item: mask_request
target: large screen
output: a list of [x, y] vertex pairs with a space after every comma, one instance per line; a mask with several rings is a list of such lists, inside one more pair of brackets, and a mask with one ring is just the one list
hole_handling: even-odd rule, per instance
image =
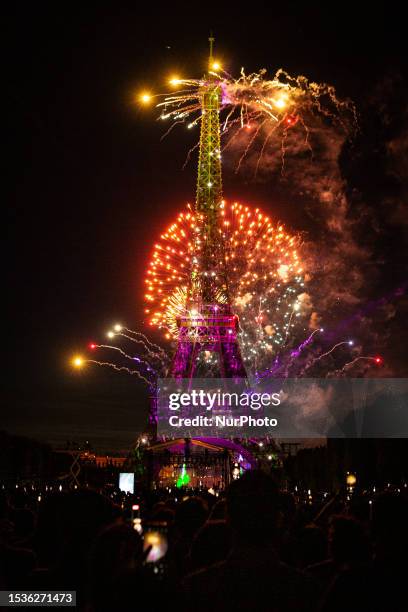
[[133, 494], [134, 492], [134, 473], [120, 473], [119, 476], [119, 489], [124, 492], [127, 492]]

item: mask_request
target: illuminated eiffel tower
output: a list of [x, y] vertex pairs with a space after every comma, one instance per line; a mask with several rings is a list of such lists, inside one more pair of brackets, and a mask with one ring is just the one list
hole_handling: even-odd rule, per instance
[[[192, 265], [184, 314], [177, 319], [179, 331], [177, 345], [170, 375], [177, 380], [186, 379], [190, 382], [200, 377], [200, 354], [207, 352], [218, 354], [218, 371], [214, 373], [217, 378], [224, 378], [236, 388], [247, 388], [247, 375], [242, 358], [238, 341], [239, 319], [232, 311], [228, 284], [228, 258], [227, 245], [223, 242], [220, 219], [223, 210], [219, 112], [222, 95], [221, 85], [214, 72], [213, 47], [214, 38], [210, 37], [210, 51], [208, 73], [203, 79], [199, 93], [201, 105], [201, 124], [197, 189], [194, 216], [197, 230], [193, 244]], [[149, 426], [151, 443], [148, 447], [148, 480], [156, 486], [175, 486], [174, 471], [179, 469], [178, 483], [184, 483], [188, 469], [192, 468], [191, 486], [201, 486], [201, 482], [221, 484], [226, 487], [238, 465], [246, 469], [257, 466], [256, 456], [238, 439], [198, 437], [188, 438], [157, 438], [157, 406], [158, 398], [157, 393], [152, 399]]]
[[217, 354], [219, 366], [217, 376], [221, 378], [246, 378], [246, 372], [241, 355], [237, 336], [239, 329], [239, 318], [232, 312], [228, 287], [228, 271], [225, 254], [225, 249], [219, 229], [219, 216], [223, 208], [219, 113], [222, 92], [217, 78], [213, 73], [213, 45], [214, 39], [210, 36], [210, 52], [208, 73], [203, 80], [203, 84], [199, 93], [202, 111], [197, 186], [195, 211], [198, 222], [198, 229], [195, 238], [192, 269], [186, 307], [186, 314], [178, 319], [179, 333], [172, 371], [172, 377], [190, 379], [196, 376], [198, 359], [204, 351]]

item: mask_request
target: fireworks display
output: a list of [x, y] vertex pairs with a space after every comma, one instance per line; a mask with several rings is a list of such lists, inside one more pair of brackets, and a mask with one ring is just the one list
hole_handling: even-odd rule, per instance
[[[228, 292], [231, 303], [240, 313], [251, 303], [255, 304], [257, 325], [273, 328], [269, 335], [276, 335], [274, 342], [281, 343], [287, 330], [286, 323], [280, 321], [279, 313], [286, 317], [293, 308], [300, 308], [295, 299], [304, 285], [302, 277], [303, 269], [298, 255], [299, 237], [289, 235], [281, 224], [275, 224], [258, 209], [252, 210], [247, 206], [223, 201], [218, 219], [218, 229], [220, 240], [224, 246], [224, 261], [219, 263], [225, 267], [228, 280]], [[197, 214], [188, 208], [179, 214], [176, 221], [161, 235], [159, 242], [155, 244], [153, 255], [145, 276], [146, 289], [145, 298], [149, 306], [145, 311], [149, 316], [150, 324], [166, 330], [167, 338], [178, 338], [177, 317], [188, 314], [188, 289], [194, 267], [195, 258], [200, 249], [200, 225], [197, 221]], [[264, 316], [265, 308], [257, 301], [266, 295], [274, 305], [274, 320]], [[296, 290], [292, 285], [298, 285]]]
[[[259, 209], [223, 200], [216, 216], [222, 259], [214, 265], [224, 270], [227, 282], [227, 298], [234, 313], [239, 316], [239, 341], [248, 376], [258, 381], [268, 377], [329, 376], [348, 376], [356, 364], [381, 365], [381, 358], [362, 355], [360, 345], [347, 338], [336, 338], [334, 333], [326, 334], [321, 327], [321, 316], [315, 311], [307, 287], [312, 271], [306, 270], [304, 262], [311, 262], [299, 236], [290, 234], [281, 223], [273, 221]], [[179, 123], [190, 129], [200, 126], [203, 115], [202, 95], [209, 83], [219, 91], [222, 147], [217, 156], [229, 150], [238, 171], [246, 158], [255, 159], [255, 174], [260, 168], [268, 151], [268, 169], [272, 153], [283, 173], [288, 150], [299, 157], [305, 152], [313, 156], [313, 136], [329, 130], [343, 131], [344, 139], [356, 126], [356, 112], [352, 102], [339, 100], [332, 85], [312, 83], [304, 76], [293, 77], [280, 68], [270, 80], [264, 70], [247, 75], [242, 68], [239, 78], [234, 79], [213, 60], [208, 76], [201, 79], [183, 79], [176, 77], [169, 80], [174, 92], [158, 96], [146, 91], [139, 98], [143, 104], [157, 103], [161, 120], [171, 122], [165, 136]], [[172, 357], [179, 333], [178, 320], [182, 317], [195, 317], [199, 314], [189, 297], [204, 240], [202, 234], [203, 220], [194, 206], [187, 206], [161, 235], [155, 245], [144, 279], [147, 323], [161, 330], [168, 342], [166, 350], [150, 341], [144, 334], [116, 325], [108, 334], [108, 338], [127, 343], [131, 348], [126, 350], [113, 344], [91, 344], [90, 349], [113, 355], [121, 362], [75, 356], [74, 367], [82, 367], [87, 361], [139, 376], [153, 389], [158, 376], [167, 376], [171, 371]], [[210, 370], [218, 361], [205, 351], [201, 357]], [[198, 144], [188, 152], [188, 159]]]
[[[354, 372], [353, 367], [357, 364], [365, 366], [359, 374], [374, 366], [380, 367], [384, 364], [381, 356], [369, 356], [361, 354], [362, 347], [350, 339], [331, 344], [332, 334], [320, 328], [307, 332], [307, 317], [296, 308], [285, 303], [286, 311], [291, 322], [285, 332], [284, 341], [273, 343], [267, 331], [263, 330], [252, 310], [245, 306], [243, 308], [240, 343], [249, 378], [254, 381], [259, 382], [268, 378], [320, 377], [325, 378], [344, 377]], [[146, 384], [151, 393], [155, 392], [157, 379], [170, 375], [173, 352], [173, 348], [170, 344], [167, 350], [149, 341], [145, 335], [116, 324], [106, 335], [116, 344], [89, 343], [88, 348], [91, 355], [76, 355], [70, 360], [74, 369], [82, 369], [89, 363], [134, 376]], [[204, 352], [200, 358], [209, 376], [217, 373], [217, 362], [212, 354]], [[265, 311], [272, 311], [268, 297], [264, 298], [257, 296]], [[279, 319], [270, 312], [272, 318], [275, 322]], [[96, 352], [102, 356], [98, 359], [94, 356]], [[287, 317], [281, 317], [284, 322]], [[298, 301], [301, 309], [301, 300]]]
[[[221, 101], [221, 135], [223, 142], [222, 150], [238, 149], [239, 153], [236, 160], [236, 170], [239, 170], [246, 157], [256, 151], [255, 175], [260, 168], [264, 154], [268, 151], [274, 151], [278, 154], [282, 172], [284, 168], [287, 148], [295, 148], [297, 156], [303, 151], [312, 154], [311, 135], [324, 124], [339, 127], [345, 134], [357, 128], [356, 109], [350, 100], [339, 100], [333, 85], [311, 82], [304, 76], [293, 77], [281, 68], [269, 79], [265, 69], [248, 75], [242, 68], [240, 76], [236, 79], [223, 70], [218, 62], [213, 62], [208, 77], [219, 86]], [[200, 125], [202, 116], [201, 103], [202, 90], [206, 85], [206, 79], [183, 79], [175, 77], [170, 80], [170, 85], [175, 89], [174, 93], [170, 93], [157, 96], [143, 93], [139, 99], [146, 104], [159, 99], [157, 106], [160, 110], [160, 119], [172, 122], [167, 134], [178, 124], [185, 124], [189, 130]], [[188, 160], [195, 147], [189, 151]]]

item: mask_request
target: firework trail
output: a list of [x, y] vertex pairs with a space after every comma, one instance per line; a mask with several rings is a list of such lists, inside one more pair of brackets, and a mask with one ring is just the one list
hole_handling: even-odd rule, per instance
[[343, 345], [348, 345], [352, 346], [353, 345], [353, 341], [343, 341], [336, 343], [331, 349], [325, 352], [314, 359], [310, 367], [319, 361], [332, 353], [339, 347]]
[[[160, 347], [160, 353], [151, 350], [149, 346], [157, 346], [150, 343], [146, 343], [143, 339], [139, 339], [124, 333], [119, 332], [114, 335], [119, 336], [124, 338], [135, 344], [140, 344], [143, 348], [147, 354], [149, 358], [161, 360], [165, 356], [165, 352]], [[144, 334], [139, 334], [142, 336]]]
[[[106, 349], [116, 351], [127, 360], [133, 361], [144, 366], [145, 366], [147, 372], [151, 372], [152, 374], [157, 376], [157, 372], [150, 363], [144, 360], [137, 356], [133, 356], [128, 354], [122, 349], [116, 346], [103, 344], [93, 344], [92, 347], [94, 349]], [[122, 333], [117, 335], [123, 335]]]
[[132, 341], [136, 341], [134, 337], [139, 338], [140, 338], [145, 342], [146, 346], [146, 348], [151, 347], [152, 349], [156, 349], [162, 356], [166, 356], [164, 349], [157, 344], [151, 342], [146, 335], [140, 332], [135, 331], [125, 327], [121, 328], [130, 334], [132, 334], [132, 336], [125, 336], [127, 337]]
[[351, 361], [346, 363], [342, 368], [333, 372], [331, 376], [340, 376], [346, 373], [347, 370], [352, 368], [357, 362], [362, 361], [370, 362], [379, 365], [382, 363], [382, 359], [380, 357], [362, 356], [358, 356]]
[[125, 366], [119, 366], [112, 362], [99, 361], [94, 359], [84, 359], [82, 363], [92, 363], [99, 366], [106, 367], [110, 368], [117, 372], [124, 372], [130, 375], [135, 376], [147, 384], [149, 388], [152, 388], [152, 382], [140, 373], [139, 369], [131, 369]]
[[303, 341], [296, 349], [292, 351], [290, 357], [294, 358], [298, 357], [305, 348], [310, 345], [314, 337], [317, 333], [323, 333], [324, 330], [321, 328], [313, 331], [306, 340]]

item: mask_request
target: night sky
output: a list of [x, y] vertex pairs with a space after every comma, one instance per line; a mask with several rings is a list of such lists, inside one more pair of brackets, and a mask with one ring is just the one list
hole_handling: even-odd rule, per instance
[[[376, 275], [368, 281], [365, 301], [371, 304], [384, 297], [391, 303], [381, 347], [390, 376], [407, 376], [407, 300], [404, 296], [408, 218], [407, 189], [407, 102], [404, 57], [406, 53], [405, 21], [393, 2], [365, 5], [358, 14], [355, 3], [304, 3], [302, 8], [291, 3], [264, 3], [241, 9], [232, 3], [218, 4], [207, 18], [204, 4], [144, 4], [142, 16], [136, 3], [102, 3], [102, 7], [42, 2], [18, 5], [5, 16], [7, 43], [4, 55], [3, 91], [10, 105], [2, 120], [12, 139], [6, 147], [12, 196], [6, 200], [6, 253], [3, 260], [8, 281], [4, 295], [11, 298], [11, 315], [3, 323], [11, 341], [5, 368], [4, 401], [0, 429], [56, 442], [88, 439], [100, 448], [126, 448], [144, 427], [147, 405], [145, 391], [134, 379], [93, 368], [74, 373], [67, 362], [90, 341], [100, 341], [111, 324], [120, 321], [143, 331], [143, 272], [157, 234], [195, 194], [195, 158], [183, 172], [184, 157], [198, 135], [181, 128], [162, 141], [163, 124], [156, 121], [157, 110], [141, 108], [134, 100], [140, 90], [164, 91], [170, 73], [200, 77], [205, 68], [209, 30], [215, 33], [217, 53], [233, 75], [244, 65], [248, 73], [265, 67], [272, 73], [281, 66], [295, 74], [305, 74], [312, 80], [333, 83], [341, 97], [351, 97], [359, 109], [361, 133], [342, 156], [341, 164], [352, 215], [358, 213], [357, 238], [369, 246]], [[295, 201], [275, 179], [255, 183], [227, 166], [224, 170], [225, 195], [259, 206], [292, 229], [315, 234], [317, 226], [308, 209]]]

